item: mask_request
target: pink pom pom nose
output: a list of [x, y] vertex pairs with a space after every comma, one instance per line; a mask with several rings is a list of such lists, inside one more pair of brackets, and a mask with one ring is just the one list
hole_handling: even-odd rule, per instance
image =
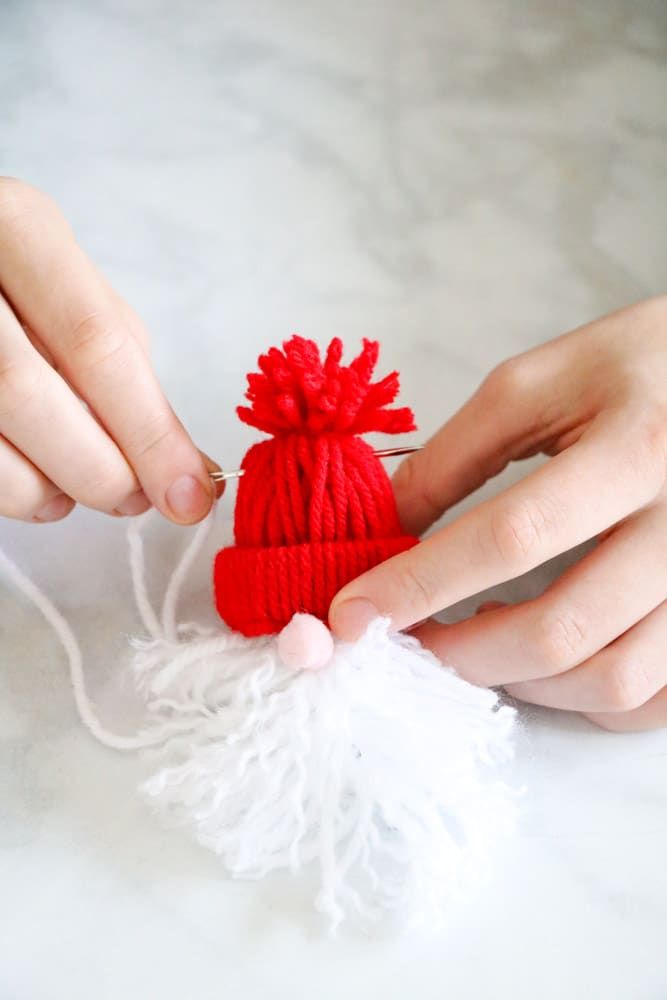
[[278, 655], [285, 665], [295, 670], [316, 670], [324, 666], [332, 657], [334, 648], [333, 636], [321, 620], [309, 614], [297, 613], [278, 635]]

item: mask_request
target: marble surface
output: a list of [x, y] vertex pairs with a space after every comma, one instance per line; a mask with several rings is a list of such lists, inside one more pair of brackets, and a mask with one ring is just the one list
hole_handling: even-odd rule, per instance
[[[622, 304], [665, 289], [667, 131], [667, 8], [662, 0], [515, 3], [510, 0], [341, 0], [198, 0], [0, 1], [0, 172], [24, 177], [58, 199], [89, 253], [152, 328], [156, 365], [170, 397], [202, 448], [228, 464], [237, 461], [251, 437], [232, 418], [245, 373], [259, 349], [296, 330], [319, 338], [377, 336], [384, 342], [384, 364], [403, 371], [404, 399], [414, 401], [424, 435], [446, 418], [496, 361]], [[667, 995], [666, 922], [667, 737], [664, 733], [622, 737], [601, 733], [574, 716], [526, 709], [515, 776], [528, 785], [520, 831], [499, 853], [496, 876], [446, 933], [398, 940], [344, 933], [336, 943], [320, 935], [298, 887], [288, 881], [248, 884], [225, 881], [214, 857], [158, 827], [134, 794], [142, 764], [96, 746], [76, 718], [60, 652], [40, 617], [2, 581], [0, 595], [0, 1000], [279, 998], [605, 997], [656, 1000]], [[117, 683], [127, 633], [138, 625], [128, 592], [121, 523], [79, 511], [63, 524], [45, 528], [3, 523], [2, 543], [54, 595], [73, 622], [85, 648], [89, 683], [108, 719], [126, 725], [132, 695]], [[154, 537], [155, 580], [167, 569], [184, 535], [165, 524]], [[500, 591], [513, 597], [537, 592], [558, 568], [552, 564]], [[190, 591], [191, 609], [207, 607], [205, 564]]]

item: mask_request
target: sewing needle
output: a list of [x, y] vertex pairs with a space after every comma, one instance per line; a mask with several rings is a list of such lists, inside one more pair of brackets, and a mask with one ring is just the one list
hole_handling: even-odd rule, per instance
[[[407, 446], [382, 449], [374, 451], [375, 456], [379, 458], [397, 457], [411, 454], [422, 449], [423, 445]], [[210, 477], [213, 482], [224, 482], [228, 480], [242, 477], [245, 471], [243, 468], [229, 471], [216, 471], [209, 473]]]

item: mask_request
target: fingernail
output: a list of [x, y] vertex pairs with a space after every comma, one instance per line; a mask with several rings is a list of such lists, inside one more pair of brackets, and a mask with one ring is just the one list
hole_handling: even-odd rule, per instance
[[208, 490], [198, 479], [190, 475], [184, 475], [175, 480], [166, 491], [165, 498], [168, 507], [176, 520], [185, 523], [192, 523], [203, 517], [210, 507], [212, 491], [212, 486]]
[[482, 603], [477, 607], [475, 614], [483, 614], [490, 611], [505, 607], [507, 606], [507, 602], [503, 602], [490, 600]]
[[131, 495], [114, 509], [114, 513], [124, 516], [136, 516], [148, 510], [151, 505], [143, 490], [139, 490]]
[[370, 623], [380, 617], [379, 611], [370, 601], [364, 598], [350, 598], [333, 607], [330, 614], [330, 623], [332, 630], [339, 638], [349, 641], [355, 641], [363, 635]]
[[403, 631], [406, 633], [410, 633], [420, 628], [429, 622], [434, 621], [434, 619], [428, 617], [422, 619], [407, 627]]
[[32, 521], [42, 523], [57, 521], [68, 514], [74, 506], [74, 502], [68, 495], [60, 494], [53, 498], [47, 503], [33, 516]]
[[[213, 460], [204, 452], [200, 452], [207, 470], [209, 473], [214, 472], [221, 472], [222, 468], [218, 463]], [[220, 498], [224, 492], [226, 484], [225, 481], [220, 481], [211, 483], [215, 492], [216, 498]]]

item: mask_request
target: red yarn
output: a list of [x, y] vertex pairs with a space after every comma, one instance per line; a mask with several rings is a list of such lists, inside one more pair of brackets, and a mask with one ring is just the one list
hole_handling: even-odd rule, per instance
[[416, 538], [402, 535], [390, 481], [379, 459], [358, 435], [372, 430], [398, 434], [416, 429], [410, 408], [388, 408], [400, 389], [397, 372], [373, 384], [371, 380], [380, 345], [364, 339], [362, 353], [347, 367], [341, 365], [342, 343], [335, 337], [322, 360], [315, 342], [294, 335], [281, 349], [274, 348], [258, 359], [261, 373], [249, 375], [246, 397], [252, 405], [237, 408], [240, 419], [274, 436], [251, 447], [243, 461], [235, 512], [235, 546], [218, 552], [214, 570], [216, 602], [220, 614], [232, 628], [250, 636], [277, 632], [300, 610], [325, 619], [333, 596], [344, 584], [379, 562], [415, 544]]

